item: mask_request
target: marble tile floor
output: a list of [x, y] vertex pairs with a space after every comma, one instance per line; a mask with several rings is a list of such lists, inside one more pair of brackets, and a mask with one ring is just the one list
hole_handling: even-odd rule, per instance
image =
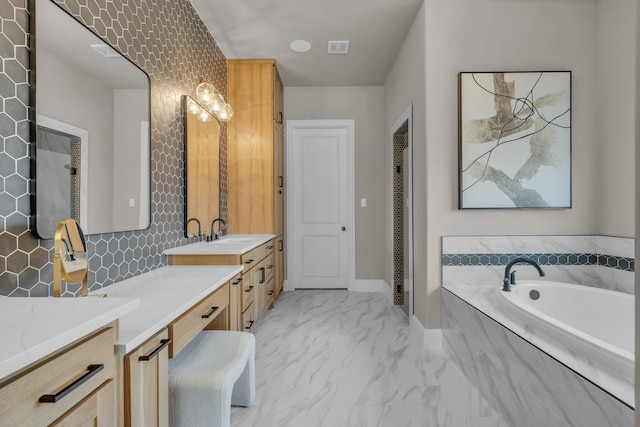
[[454, 364], [441, 352], [427, 351], [412, 332], [401, 308], [394, 307], [380, 293], [357, 293], [340, 290], [300, 290], [281, 294], [274, 310], [269, 311], [261, 321], [256, 332], [256, 400], [250, 408], [232, 407], [231, 425], [235, 427], [259, 426], [264, 427], [400, 427], [404, 426], [437, 427], [509, 427]]

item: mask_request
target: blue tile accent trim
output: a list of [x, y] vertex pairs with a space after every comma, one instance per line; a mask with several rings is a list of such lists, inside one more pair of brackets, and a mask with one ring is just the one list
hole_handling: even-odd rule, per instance
[[633, 258], [618, 257], [599, 254], [581, 253], [577, 254], [573, 253], [558, 253], [528, 254], [524, 253], [514, 254], [499, 254], [442, 254], [442, 266], [457, 266], [506, 265], [515, 258], [524, 257], [532, 259], [541, 265], [596, 265], [608, 267], [620, 270], [634, 272], [635, 270], [635, 262]]

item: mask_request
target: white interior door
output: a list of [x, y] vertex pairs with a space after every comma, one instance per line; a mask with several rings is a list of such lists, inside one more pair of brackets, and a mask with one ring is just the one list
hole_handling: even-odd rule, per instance
[[303, 288], [349, 288], [353, 268], [352, 237], [354, 233], [353, 224], [353, 120], [328, 121], [314, 120], [310, 121], [288, 121], [288, 154], [287, 158], [289, 219], [288, 217], [290, 268], [288, 289]]

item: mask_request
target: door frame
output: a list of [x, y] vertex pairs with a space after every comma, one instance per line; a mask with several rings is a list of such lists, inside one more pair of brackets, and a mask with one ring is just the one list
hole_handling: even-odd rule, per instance
[[[350, 173], [347, 174], [347, 222], [346, 226], [349, 231], [347, 239], [348, 248], [347, 273], [347, 282], [348, 290], [352, 290], [355, 283], [355, 167], [355, 120], [349, 119], [347, 120], [286, 120], [286, 155], [285, 165], [287, 171], [293, 170], [292, 164], [293, 158], [292, 150], [293, 142], [293, 131], [298, 129], [335, 128], [342, 128], [346, 130], [347, 136], [347, 163]], [[288, 191], [294, 181], [290, 173], [286, 173], [285, 195], [287, 200], [286, 207], [286, 236], [287, 248], [293, 248], [293, 241], [300, 237], [300, 231], [296, 228], [291, 219], [299, 206], [292, 200]], [[286, 257], [286, 278], [283, 291], [292, 291], [296, 288], [291, 279], [294, 275], [294, 266], [300, 264], [292, 250], [287, 250]]]
[[[408, 206], [409, 212], [409, 221], [407, 234], [409, 239], [408, 244], [409, 252], [408, 257], [409, 273], [409, 278], [408, 282], [409, 288], [409, 319], [413, 318], [414, 312], [414, 221], [413, 178], [413, 132], [412, 128], [413, 124], [413, 103], [410, 103], [392, 125], [389, 132], [389, 143], [390, 156], [391, 180], [393, 180], [393, 158], [394, 150], [393, 137], [395, 133], [403, 124], [406, 120], [408, 124], [408, 164], [404, 166], [408, 168], [408, 193], [404, 198], [409, 200]], [[390, 229], [393, 230], [394, 221], [393, 208], [393, 183], [391, 183], [391, 190], [389, 200], [391, 208]], [[394, 278], [394, 263], [392, 258], [390, 264], [392, 274], [391, 277]], [[391, 297], [393, 303], [393, 296], [394, 292], [392, 283], [392, 288]], [[393, 240], [391, 244], [393, 252]]]

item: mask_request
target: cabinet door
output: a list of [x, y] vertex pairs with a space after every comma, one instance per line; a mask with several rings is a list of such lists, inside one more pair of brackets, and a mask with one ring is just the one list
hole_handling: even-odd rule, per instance
[[242, 285], [243, 279], [241, 274], [239, 274], [230, 281], [230, 322], [229, 329], [233, 331], [238, 331], [242, 330], [242, 324], [243, 298]]
[[228, 100], [234, 111], [234, 115], [228, 126], [228, 198], [229, 234], [247, 234], [273, 233], [274, 222], [273, 215], [273, 137], [274, 117], [273, 108], [273, 81], [274, 65], [272, 60], [230, 60], [228, 64]]
[[274, 128], [274, 211], [274, 233], [277, 235], [284, 233], [284, 211], [285, 207], [284, 192], [284, 141], [282, 129], [277, 124]]
[[143, 427], [168, 426], [168, 333], [165, 329], [145, 343], [138, 349], [124, 357], [125, 381], [125, 425], [133, 427], [139, 426]]
[[54, 427], [110, 427], [116, 425], [115, 414], [115, 389], [113, 380], [109, 380], [101, 386], [56, 421], [49, 426]]
[[274, 285], [274, 298], [277, 298], [279, 294], [283, 289], [284, 280], [285, 272], [285, 268], [284, 235], [280, 235], [274, 240], [276, 243], [274, 250], [274, 262], [275, 266], [274, 279], [275, 280]]
[[273, 78], [274, 76], [273, 92], [274, 108], [273, 106], [274, 115], [273, 119], [277, 124], [282, 125], [284, 121], [283, 112], [283, 86], [279, 74], [274, 63], [273, 68]]

